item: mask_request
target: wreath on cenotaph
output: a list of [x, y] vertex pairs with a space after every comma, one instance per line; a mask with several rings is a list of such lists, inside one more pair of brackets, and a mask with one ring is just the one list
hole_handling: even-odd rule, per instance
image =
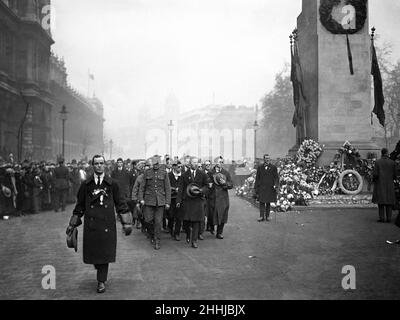
[[307, 139], [309, 140], [304, 140], [299, 149], [297, 153], [297, 162], [298, 164], [302, 163], [306, 167], [314, 167], [323, 150], [322, 146], [317, 142], [311, 139]]
[[334, 34], [352, 34], [356, 33], [361, 30], [364, 26], [365, 22], [367, 18], [367, 0], [347, 0], [345, 5], [351, 5], [355, 8], [356, 12], [356, 25], [355, 29], [346, 29], [338, 22], [332, 17], [333, 8], [341, 4], [341, 0], [321, 0], [320, 9], [319, 7], [320, 16], [320, 20], [323, 26], [329, 31]]

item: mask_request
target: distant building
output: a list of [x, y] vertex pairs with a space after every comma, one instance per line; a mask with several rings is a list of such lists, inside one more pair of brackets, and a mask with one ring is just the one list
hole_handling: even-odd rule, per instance
[[[217, 157], [222, 155], [226, 161], [249, 159], [254, 158], [254, 131], [253, 126], [256, 115], [254, 107], [238, 106], [223, 106], [211, 105], [182, 113], [179, 113], [179, 108], [172, 106], [168, 98], [166, 105], [165, 112], [162, 116], [147, 121], [146, 130], [146, 156], [150, 156], [155, 153], [160, 154], [171, 154], [170, 142], [172, 133], [172, 154], [181, 157], [185, 155], [194, 155], [199, 156], [203, 159], [209, 159], [213, 160]], [[173, 127], [168, 126], [172, 119]]]
[[61, 121], [59, 117], [59, 112], [64, 103], [67, 107], [69, 118], [66, 123], [66, 158], [79, 157], [85, 150], [86, 144], [88, 153], [103, 151], [103, 106], [98, 99], [86, 99], [68, 86], [65, 67], [61, 61], [51, 55], [51, 45], [55, 43], [52, 38], [49, 23], [49, 13], [44, 6], [50, 5], [50, 0], [0, 0], [0, 155], [5, 156], [12, 152], [18, 160], [26, 159], [37, 160], [55, 160], [61, 149]]
[[65, 123], [65, 153], [66, 159], [80, 159], [89, 157], [95, 154], [104, 154], [103, 130], [104, 124], [104, 108], [102, 102], [95, 97], [89, 99], [72, 88], [68, 85], [66, 69], [63, 61], [52, 55], [51, 58], [51, 82], [50, 86], [54, 101], [54, 108], [51, 116], [52, 128], [52, 138], [51, 142], [53, 158], [62, 153], [62, 122], [60, 119], [60, 112], [63, 105], [65, 105], [68, 113], [67, 115], [68, 119]]

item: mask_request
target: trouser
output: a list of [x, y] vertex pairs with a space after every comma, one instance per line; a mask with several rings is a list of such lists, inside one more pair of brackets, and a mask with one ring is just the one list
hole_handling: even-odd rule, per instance
[[55, 210], [59, 210], [61, 206], [62, 211], [65, 211], [67, 195], [68, 195], [68, 189], [56, 189], [55, 192], [54, 204], [54, 208]]
[[264, 219], [264, 218], [268, 219], [270, 215], [270, 210], [271, 208], [270, 203], [262, 203], [261, 201], [260, 206], [260, 218]]
[[226, 224], [222, 223], [221, 224], [217, 226], [217, 235], [222, 235], [224, 230], [224, 225]]
[[186, 232], [187, 236], [187, 238], [190, 238], [191, 236], [191, 242], [193, 243], [198, 241], [198, 238], [200, 227], [201, 222], [199, 220], [198, 222], [184, 221], [184, 228]]
[[100, 282], [106, 282], [107, 280], [108, 272], [109, 268], [109, 264], [96, 264], [98, 265], [94, 265], [97, 271], [97, 281]]
[[205, 217], [200, 223], [199, 231], [199, 235], [202, 235], [204, 233], [206, 224]]
[[379, 209], [379, 216], [380, 220], [384, 221], [385, 219], [385, 212], [386, 214], [386, 221], [391, 221], [392, 217], [392, 206], [390, 205], [378, 205]]
[[151, 224], [148, 226], [150, 230], [150, 236], [156, 240], [156, 241], [160, 241], [161, 237], [161, 232], [163, 216], [165, 208], [164, 206], [159, 207], [153, 206], [145, 206], [144, 210], [145, 220], [147, 224]]
[[214, 213], [213, 210], [213, 206], [211, 202], [211, 200], [207, 199], [206, 205], [206, 209], [205, 211], [207, 215], [207, 230], [210, 231], [214, 230], [214, 226], [213, 217]]
[[35, 214], [39, 213], [41, 210], [42, 203], [41, 194], [41, 190], [38, 188], [33, 188], [32, 199], [32, 212]]

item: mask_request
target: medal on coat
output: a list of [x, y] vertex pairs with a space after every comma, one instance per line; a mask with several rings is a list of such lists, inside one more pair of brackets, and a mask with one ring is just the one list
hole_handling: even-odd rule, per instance
[[94, 197], [95, 198], [91, 201], [97, 200], [95, 199], [99, 198], [100, 202], [101, 207], [103, 205], [104, 197], [104, 196], [108, 197], [108, 196], [107, 192], [103, 189], [95, 189], [92, 194]]

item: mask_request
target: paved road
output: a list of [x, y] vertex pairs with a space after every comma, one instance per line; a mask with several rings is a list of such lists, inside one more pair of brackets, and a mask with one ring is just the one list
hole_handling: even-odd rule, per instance
[[[258, 211], [242, 200], [231, 195], [230, 221], [226, 228], [225, 239], [221, 241], [208, 234], [197, 250], [189, 247], [184, 241], [177, 243], [164, 234], [161, 251], [155, 251], [141, 233], [135, 230], [132, 236], [124, 237], [119, 227], [117, 263], [111, 265], [107, 292], [103, 295], [96, 294], [96, 273], [92, 266], [83, 264], [81, 254], [82, 227], [80, 228], [78, 253], [66, 248], [65, 240], [65, 228], [69, 220], [72, 207], [65, 213], [49, 212], [0, 222], [0, 299], [136, 299], [171, 300], [233, 299], [237, 300], [258, 299], [400, 299], [400, 246], [389, 246], [384, 241], [400, 239], [400, 231], [392, 224], [378, 224], [376, 210], [320, 210], [278, 215], [271, 223], [257, 223]], [[346, 265], [353, 265], [356, 269], [356, 291], [342, 290], [342, 268]], [[56, 290], [43, 290], [41, 284], [43, 275], [41, 271], [44, 265], [53, 265], [56, 270]]]

